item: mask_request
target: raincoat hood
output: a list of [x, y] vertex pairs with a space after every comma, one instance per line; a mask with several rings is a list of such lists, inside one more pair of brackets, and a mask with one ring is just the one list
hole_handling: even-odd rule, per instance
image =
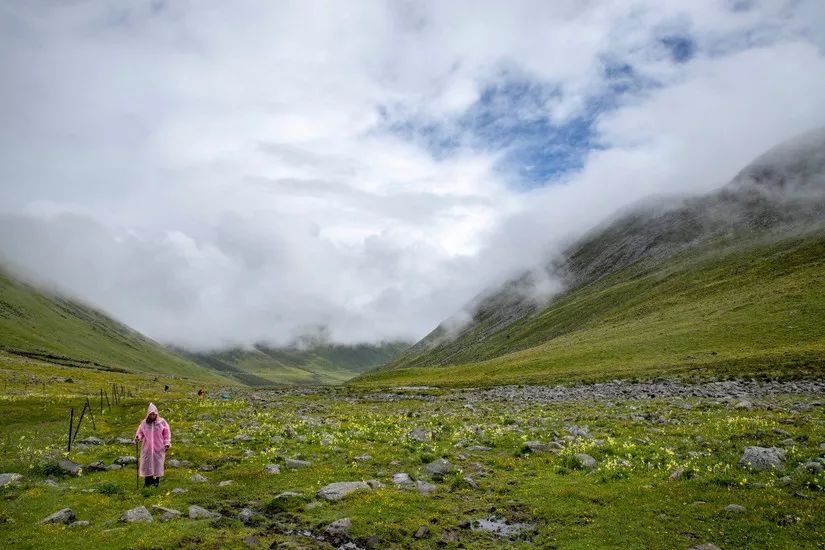
[[146, 415], [144, 419], [148, 418], [149, 414], [153, 413], [154, 412], [157, 416], [159, 420], [160, 418], [160, 414], [159, 416], [158, 410], [154, 403], [150, 403], [148, 407]]

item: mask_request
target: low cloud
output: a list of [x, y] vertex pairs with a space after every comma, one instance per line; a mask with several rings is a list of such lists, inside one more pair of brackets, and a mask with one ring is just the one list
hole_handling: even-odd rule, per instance
[[[716, 2], [611, 2], [596, 9], [580, 2], [492, 2], [319, 4], [299, 2], [267, 6], [243, 2], [229, 10], [221, 4], [143, 3], [116, 6], [93, 1], [36, 7], [20, 2], [0, 7], [0, 75], [5, 83], [0, 94], [0, 258], [26, 276], [92, 303], [155, 339], [194, 349], [287, 342], [318, 331], [338, 343], [420, 338], [490, 286], [538, 264], [615, 211], [649, 195], [702, 193], [721, 186], [759, 153], [790, 136], [825, 124], [825, 37], [816, 25], [825, 15], [819, 2], [764, 2], [742, 9]], [[584, 132], [563, 170], [539, 158], [545, 146], [536, 131], [553, 130], [556, 147], [570, 143], [561, 129]], [[507, 82], [527, 83], [538, 92], [525, 113], [515, 91], [496, 98], [495, 110], [483, 107], [490, 89], [507, 89]], [[509, 135], [489, 135], [484, 129], [507, 128]], [[541, 298], [558, 288], [548, 279]], [[490, 115], [501, 124], [481, 124]]]

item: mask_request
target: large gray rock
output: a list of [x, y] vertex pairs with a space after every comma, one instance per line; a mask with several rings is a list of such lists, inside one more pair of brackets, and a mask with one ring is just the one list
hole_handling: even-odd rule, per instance
[[742, 513], [746, 512], [746, 508], [743, 506], [736, 504], [730, 504], [726, 506], [725, 506], [723, 510], [728, 513]]
[[104, 471], [108, 471], [108, 466], [102, 461], [98, 460], [89, 464], [84, 467], [87, 472]]
[[706, 543], [698, 545], [689, 548], [688, 550], [721, 550], [720, 548], [715, 545], [711, 543]]
[[160, 514], [159, 521], [167, 521], [177, 519], [183, 515], [180, 511], [158, 505], [153, 505], [152, 509]]
[[246, 507], [239, 512], [238, 516], [238, 520], [244, 524], [248, 526], [254, 525], [257, 522], [258, 516], [252, 508]]
[[287, 458], [285, 461], [286, 467], [292, 469], [299, 469], [306, 468], [311, 466], [311, 462], [297, 459]]
[[69, 508], [64, 508], [48, 516], [39, 522], [42, 524], [48, 524], [52, 523], [63, 524], [69, 524], [75, 520], [75, 513]]
[[743, 467], [749, 467], [756, 470], [767, 470], [772, 469], [781, 470], [784, 466], [785, 450], [774, 447], [765, 447], [754, 446], [750, 447], [746, 447], [738, 464]]
[[453, 465], [446, 459], [441, 458], [435, 460], [431, 462], [426, 466], [426, 470], [430, 475], [437, 476], [442, 476], [447, 474], [453, 471], [454, 469]]
[[22, 479], [22, 475], [17, 473], [4, 473], [0, 475], [0, 487], [5, 487], [12, 484], [16, 483]]
[[144, 522], [149, 523], [153, 522], [152, 516], [148, 509], [144, 506], [140, 506], [126, 511], [121, 515], [120, 521], [127, 523]]
[[281, 473], [280, 466], [276, 464], [269, 464], [265, 465], [265, 471], [269, 474], [279, 474]]
[[409, 437], [414, 440], [420, 442], [424, 442], [429, 441], [433, 439], [432, 432], [421, 428], [416, 428], [409, 433]]
[[524, 445], [525, 448], [531, 452], [547, 452], [556, 453], [562, 448], [561, 444], [555, 442], [545, 443], [538, 441], [527, 441]]
[[337, 501], [352, 493], [359, 491], [366, 491], [373, 490], [369, 483], [362, 481], [353, 481], [351, 482], [335, 482], [321, 488], [317, 493], [317, 497], [330, 501]]
[[428, 496], [434, 493], [437, 489], [435, 485], [429, 483], [418, 479], [415, 483], [417, 489], [418, 489], [419, 493], [425, 496]]
[[573, 455], [573, 459], [576, 466], [580, 468], [589, 469], [593, 469], [596, 467], [597, 463], [596, 459], [589, 455], [584, 453], [578, 453]]
[[75, 476], [80, 475], [82, 471], [82, 465], [72, 461], [68, 459], [60, 459], [57, 464], [60, 470], [65, 474]]
[[415, 486], [414, 482], [411, 478], [408, 473], [397, 473], [392, 475], [392, 482], [397, 486], [405, 488], [411, 488]]
[[122, 466], [125, 465], [133, 464], [137, 463], [137, 458], [133, 456], [129, 455], [125, 455], [119, 457], [115, 459], [114, 463]]
[[190, 477], [190, 481], [198, 483], [202, 483], [207, 481], [206, 477], [200, 474], [195, 474]]
[[79, 443], [87, 445], [102, 445], [105, 443], [99, 438], [91, 436], [85, 438], [78, 441], [78, 443]]
[[190, 505], [188, 509], [189, 519], [214, 519], [219, 518], [222, 516], [219, 514], [205, 509], [205, 508], [195, 505]]

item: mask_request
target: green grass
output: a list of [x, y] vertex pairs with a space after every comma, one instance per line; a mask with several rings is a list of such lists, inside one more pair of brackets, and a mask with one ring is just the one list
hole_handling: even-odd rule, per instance
[[825, 368], [825, 235], [820, 233], [726, 251], [721, 245], [692, 251], [662, 263], [640, 262], [594, 282], [563, 293], [542, 310], [482, 339], [480, 335], [489, 328], [482, 319], [458, 339], [417, 355], [404, 357], [387, 368], [363, 375], [351, 383], [362, 387], [406, 384], [479, 385], [518, 383], [566, 383], [626, 377], [650, 377], [664, 374], [724, 376], [822, 376]]
[[0, 270], [0, 349], [11, 353], [26, 354], [60, 364], [79, 366], [91, 366], [103, 369], [148, 372], [189, 377], [207, 381], [227, 381], [224, 377], [176, 355], [162, 346], [100, 312], [82, 304], [36, 289], [13, 278]]
[[[754, 400], [758, 408], [741, 411], [724, 402], [694, 398], [599, 402], [584, 401], [544, 405], [521, 402], [476, 401], [473, 409], [466, 408], [464, 398], [439, 390], [428, 392], [435, 400], [377, 401], [347, 388], [328, 389], [316, 394], [276, 394], [252, 400], [249, 388], [232, 394], [232, 399], [196, 401], [193, 386], [177, 385], [166, 395], [151, 376], [107, 373], [85, 369], [83, 379], [47, 385], [48, 393], [22, 383], [18, 373], [29, 369], [5, 363], [0, 375], [5, 388], [1, 401], [0, 472], [22, 472], [22, 484], [0, 490], [0, 548], [132, 548], [211, 547], [242, 548], [245, 537], [255, 535], [263, 548], [285, 542], [313, 547], [318, 543], [289, 529], [306, 530], [319, 537], [328, 523], [347, 516], [352, 519], [351, 539], [362, 543], [373, 535], [381, 548], [432, 548], [443, 537], [452, 537], [444, 548], [683, 548], [709, 541], [723, 548], [816, 548], [825, 545], [824, 474], [812, 474], [797, 467], [819, 456], [825, 435], [821, 406], [789, 413], [791, 404], [811, 404], [818, 396], [773, 396]], [[173, 446], [168, 457], [192, 461], [192, 468], [169, 468], [159, 490], [135, 490], [135, 467], [59, 479], [56, 489], [41, 484], [50, 463], [62, 456], [67, 406], [78, 404], [112, 376], [121, 378], [137, 396], [96, 417], [97, 431], [85, 424], [79, 436], [96, 435], [104, 439], [132, 435], [148, 400], [154, 400], [172, 427]], [[181, 520], [129, 526], [117, 522], [123, 510], [154, 503], [184, 511], [193, 503], [225, 515], [218, 521]], [[793, 438], [783, 471], [754, 472], [736, 466], [744, 446], [775, 445], [787, 436]], [[536, 524], [536, 533], [512, 542], [460, 527], [462, 522], [492, 515]], [[571, 424], [587, 425], [594, 438], [567, 442], [560, 454], [523, 452], [525, 440], [550, 440]], [[385, 488], [351, 495], [336, 504], [318, 500], [314, 493], [327, 482], [378, 479]], [[108, 444], [73, 450], [68, 456], [83, 464], [133, 453], [132, 446]], [[392, 486], [391, 476], [398, 471], [433, 482], [438, 490], [430, 497]], [[38, 526], [38, 520], [67, 505], [90, 527]], [[302, 457], [313, 462], [310, 468], [273, 475], [263, 473], [265, 463], [282, 463], [286, 457]], [[459, 470], [441, 480], [428, 480], [424, 463], [436, 457], [447, 457]], [[570, 468], [570, 455], [586, 451], [599, 461], [594, 473]], [[264, 515], [259, 525], [250, 528], [233, 519], [243, 506], [251, 506]], [[216, 465], [204, 485], [189, 481], [200, 464]], [[286, 490], [303, 495], [286, 506], [272, 504], [273, 497]], [[413, 427], [433, 431], [434, 440], [419, 443], [408, 436]], [[671, 481], [668, 474], [679, 466], [695, 473], [690, 479]], [[721, 509], [732, 502], [747, 507], [745, 514], [725, 514]], [[42, 365], [55, 378], [80, 370]], [[666, 416], [666, 425], [631, 418], [632, 415]], [[424, 524], [432, 534], [421, 541], [412, 536]], [[461, 479], [469, 473], [480, 486], [474, 490]], [[467, 451], [475, 443], [491, 447], [491, 451]], [[251, 442], [233, 442], [238, 433], [251, 435]], [[171, 494], [173, 486], [189, 489], [185, 494]], [[217, 487], [218, 480], [235, 480], [229, 487]], [[365, 463], [353, 459], [364, 453], [373, 457]], [[786, 474], [792, 479], [787, 486], [778, 480]], [[789, 435], [773, 433], [774, 428], [786, 429]]]

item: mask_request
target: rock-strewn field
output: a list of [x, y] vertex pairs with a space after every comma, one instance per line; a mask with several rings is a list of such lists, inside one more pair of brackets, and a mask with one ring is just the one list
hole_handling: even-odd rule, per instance
[[96, 429], [86, 426], [71, 453], [66, 453], [62, 408], [33, 397], [9, 399], [1, 407], [29, 408], [32, 414], [16, 414], [3, 433], [0, 463], [0, 544], [4, 547], [131, 548], [220, 546], [274, 548], [481, 548], [496, 547], [691, 548], [820, 547], [825, 544], [825, 381], [731, 381], [690, 384], [674, 380], [616, 382], [574, 387], [518, 386], [456, 390], [411, 387], [361, 393], [341, 388], [303, 388], [226, 392], [226, 396], [199, 402], [194, 398], [153, 396], [174, 433], [165, 476], [158, 488], [136, 488], [132, 435], [146, 402], [134, 398], [96, 417]]

